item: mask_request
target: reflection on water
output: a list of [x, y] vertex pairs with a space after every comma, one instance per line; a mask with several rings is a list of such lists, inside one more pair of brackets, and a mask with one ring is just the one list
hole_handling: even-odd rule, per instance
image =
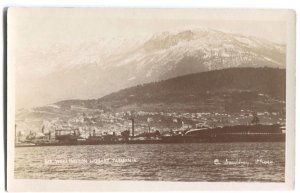
[[54, 179], [99, 180], [149, 180], [156, 181], [160, 180], [167, 181], [245, 181], [284, 182], [285, 154], [285, 143], [199, 143], [197, 144], [140, 144], [106, 145], [66, 146], [32, 147], [16, 148], [15, 173], [15, 178], [20, 179]]

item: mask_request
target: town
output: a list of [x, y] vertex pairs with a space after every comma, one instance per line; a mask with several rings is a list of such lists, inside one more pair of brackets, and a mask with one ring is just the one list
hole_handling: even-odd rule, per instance
[[285, 125], [285, 116], [284, 112], [254, 112], [250, 110], [242, 110], [238, 113], [230, 113], [194, 112], [155, 112], [135, 111], [113, 112], [107, 112], [103, 110], [95, 109], [88, 109], [76, 107], [72, 107], [69, 113], [73, 116], [65, 117], [58, 117], [41, 121], [40, 119], [26, 119], [16, 124], [16, 138], [17, 142], [23, 142], [32, 139], [54, 139], [57, 131], [64, 132], [72, 131], [76, 130], [81, 138], [86, 139], [92, 136], [121, 135], [123, 131], [131, 131], [133, 123], [135, 126], [135, 135], [141, 135], [146, 133], [157, 132], [161, 134], [167, 135], [171, 133], [183, 131], [198, 128], [211, 128], [238, 125], [250, 125], [253, 117], [253, 112], [257, 116], [262, 124], [274, 124]]

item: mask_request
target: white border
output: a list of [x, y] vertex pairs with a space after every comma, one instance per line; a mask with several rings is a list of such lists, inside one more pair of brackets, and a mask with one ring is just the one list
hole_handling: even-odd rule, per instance
[[[86, 0], [48, 0], [33, 0], [29, 1], [21, 0], [5, 0], [2, 3], [2, 7], [7, 6], [53, 6], [76, 7], [80, 6], [89, 7], [100, 7], [98, 6], [105, 7], [178, 7], [182, 8], [187, 7], [218, 8], [281, 8], [294, 9], [299, 10], [299, 7], [297, 1], [291, 1], [287, 0], [283, 1], [273, 0], [272, 1], [268, 0], [241, 0], [243, 1], [237, 0], [212, 0], [206, 1], [190, 0], [180, 1], [176, 0], [170, 1], [154, 0], [150, 1], [142, 0], [137, 1], [121, 0], [100, 1]], [[1, 158], [0, 167], [1, 171], [4, 171], [3, 164], [3, 160]], [[64, 181], [61, 185], [68, 186], [68, 182]], [[89, 184], [84, 184], [85, 191], [88, 191], [87, 186]], [[2, 77], [2, 68], [0, 71], [1, 81], [3, 80]], [[245, 185], [242, 190], [249, 190]], [[294, 74], [296, 69], [292, 69], [289, 71], [293, 71]], [[297, 169], [296, 178], [298, 179], [297, 175], [299, 172]], [[299, 105], [297, 102], [297, 110], [299, 109]], [[297, 149], [299, 149], [299, 143], [297, 143]], [[2, 151], [3, 149], [1, 146], [3, 143], [1, 143], [0, 148]], [[297, 153], [297, 160], [300, 160]], [[299, 114], [297, 114], [297, 118], [300, 118]], [[1, 115], [1, 124], [3, 121]], [[1, 140], [3, 139], [3, 136], [0, 136]], [[4, 187], [2, 184], [0, 184], [0, 187]], [[77, 189], [78, 192], [82, 189]], [[297, 96], [299, 95], [297, 90]], [[297, 182], [296, 184], [296, 190], [297, 188]], [[113, 186], [117, 186], [114, 183]], [[298, 136], [300, 134], [296, 133]], [[145, 189], [149, 191], [146, 187]], [[299, 81], [297, 78], [297, 82]], [[3, 180], [0, 181], [3, 182]]]

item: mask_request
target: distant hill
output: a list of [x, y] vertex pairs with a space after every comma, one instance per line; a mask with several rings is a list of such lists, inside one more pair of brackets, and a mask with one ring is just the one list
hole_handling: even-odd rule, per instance
[[81, 106], [87, 108], [96, 108], [115, 111], [137, 110], [152, 111], [213, 111], [221, 112], [228, 111], [239, 111], [243, 109], [248, 109], [258, 111], [279, 111], [285, 108], [285, 69], [265, 68], [231, 68], [229, 69], [217, 70], [186, 75], [162, 81], [144, 84], [121, 90], [105, 96], [99, 99], [89, 100], [71, 100], [58, 102], [56, 105], [63, 106], [68, 106], [72, 105]]

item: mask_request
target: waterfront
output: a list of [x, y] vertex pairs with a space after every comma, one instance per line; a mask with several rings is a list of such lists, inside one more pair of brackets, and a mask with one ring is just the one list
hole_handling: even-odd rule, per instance
[[285, 154], [285, 143], [192, 143], [190, 144], [140, 144], [106, 145], [65, 146], [30, 147], [15, 148], [15, 178], [20, 179], [51, 179], [96, 180], [141, 180], [164, 181], [245, 181], [272, 182], [284, 182]]

